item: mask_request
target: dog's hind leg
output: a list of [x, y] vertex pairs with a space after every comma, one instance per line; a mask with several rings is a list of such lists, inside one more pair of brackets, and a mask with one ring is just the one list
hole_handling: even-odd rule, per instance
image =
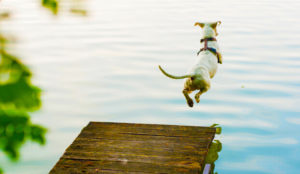
[[200, 95], [208, 91], [209, 88], [202, 88], [202, 90], [201, 88], [197, 94], [196, 92], [195, 99], [198, 104], [200, 101]]
[[199, 103], [200, 101], [200, 96], [202, 93], [200, 89], [198, 93], [196, 93], [195, 98], [196, 102]]
[[193, 100], [189, 97], [190, 96], [187, 94], [191, 92], [186, 89], [185, 89], [182, 91], [184, 96], [185, 96], [187, 103], [190, 107], [193, 107]]

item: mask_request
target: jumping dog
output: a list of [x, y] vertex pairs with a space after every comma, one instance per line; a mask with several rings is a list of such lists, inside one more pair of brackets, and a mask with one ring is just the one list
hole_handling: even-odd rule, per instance
[[165, 71], [159, 65], [159, 68], [163, 74], [170, 78], [177, 79], [182, 79], [187, 78], [184, 84], [183, 95], [185, 96], [188, 106], [193, 107], [193, 101], [188, 94], [196, 90], [200, 91], [195, 95], [195, 99], [198, 104], [200, 101], [200, 95], [209, 90], [211, 84], [210, 79], [213, 78], [216, 73], [218, 63], [222, 64], [222, 57], [216, 38], [215, 38], [218, 34], [216, 28], [222, 23], [219, 21], [216, 22], [204, 23], [196, 22], [193, 26], [200, 26], [203, 32], [202, 35], [202, 39], [200, 40], [200, 44], [202, 47], [197, 54], [198, 58], [194, 66], [192, 67], [187, 75], [179, 76], [175, 76], [170, 74]]

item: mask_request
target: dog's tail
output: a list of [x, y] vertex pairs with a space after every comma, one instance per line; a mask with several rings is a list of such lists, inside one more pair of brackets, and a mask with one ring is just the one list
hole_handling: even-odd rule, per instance
[[177, 79], [182, 79], [192, 77], [191, 75], [177, 76], [176, 76], [169, 74], [162, 69], [160, 65], [159, 64], [159, 68], [163, 74], [170, 78]]

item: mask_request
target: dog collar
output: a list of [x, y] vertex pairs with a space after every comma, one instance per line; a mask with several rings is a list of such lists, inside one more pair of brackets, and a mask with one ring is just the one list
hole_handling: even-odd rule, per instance
[[216, 38], [212, 37], [208, 38], [204, 38], [200, 40], [200, 44], [201, 43], [205, 41], [217, 41]]
[[198, 51], [197, 55], [199, 55], [201, 51], [205, 51], [207, 50], [214, 54], [217, 58], [218, 59], [218, 63], [222, 63], [220, 61], [220, 55], [215, 48], [207, 47], [207, 42], [210, 41], [216, 41], [216, 39], [212, 37], [210, 38], [205, 38], [200, 40], [200, 43], [204, 42], [202, 41], [206, 42], [204, 44], [204, 48], [202, 48]]

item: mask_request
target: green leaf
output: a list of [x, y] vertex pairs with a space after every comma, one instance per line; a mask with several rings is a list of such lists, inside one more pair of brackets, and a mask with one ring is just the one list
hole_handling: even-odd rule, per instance
[[222, 128], [220, 127], [216, 127], [216, 134], [221, 134], [222, 130]]
[[218, 140], [214, 140], [215, 142], [216, 149], [214, 149], [218, 152], [220, 152], [222, 149], [222, 143]]
[[218, 140], [214, 140], [210, 146], [208, 153], [205, 160], [205, 163], [213, 164], [218, 158], [219, 157], [218, 153], [222, 150], [222, 143]]
[[31, 136], [31, 140], [36, 142], [42, 145], [45, 144], [46, 140], [45, 138], [45, 134], [47, 130], [43, 127], [39, 125], [31, 125], [30, 130]]
[[213, 128], [219, 125], [220, 124], [214, 124], [209, 127]]
[[42, 5], [50, 10], [51, 10], [52, 13], [56, 15], [58, 11], [58, 1], [56, 0], [42, 0]]
[[26, 111], [34, 111], [40, 108], [41, 104], [40, 97], [41, 90], [37, 87], [33, 86], [30, 81], [31, 73], [28, 68], [24, 65], [15, 57], [3, 51], [2, 56], [2, 60], [0, 63], [0, 108], [10, 109], [14, 109]]
[[28, 68], [21, 63], [15, 56], [9, 54], [4, 51], [3, 51], [0, 58], [2, 58], [0, 64], [0, 85], [10, 84], [13, 83], [17, 82], [20, 78], [29, 78], [31, 77], [31, 73]]
[[216, 128], [216, 134], [221, 134], [222, 130], [223, 129], [219, 126], [220, 127], [215, 127], [219, 125], [220, 124], [214, 124], [209, 127], [213, 128]]
[[30, 122], [30, 118], [29, 115], [24, 112], [22, 112], [14, 110], [1, 110], [0, 108], [0, 132], [1, 130], [0, 139], [0, 150], [4, 151], [4, 152], [10, 159], [15, 161], [18, 160], [19, 156], [19, 150], [22, 145], [28, 140], [31, 140], [39, 143], [40, 144], [45, 144], [45, 137], [46, 129], [41, 126], [35, 125], [34, 125]]
[[0, 85], [0, 108], [11, 109], [16, 109], [26, 111], [34, 111], [40, 108], [41, 104], [40, 98], [40, 94], [41, 90], [40, 89], [32, 85], [24, 78], [19, 79], [16, 83], [4, 85]]

